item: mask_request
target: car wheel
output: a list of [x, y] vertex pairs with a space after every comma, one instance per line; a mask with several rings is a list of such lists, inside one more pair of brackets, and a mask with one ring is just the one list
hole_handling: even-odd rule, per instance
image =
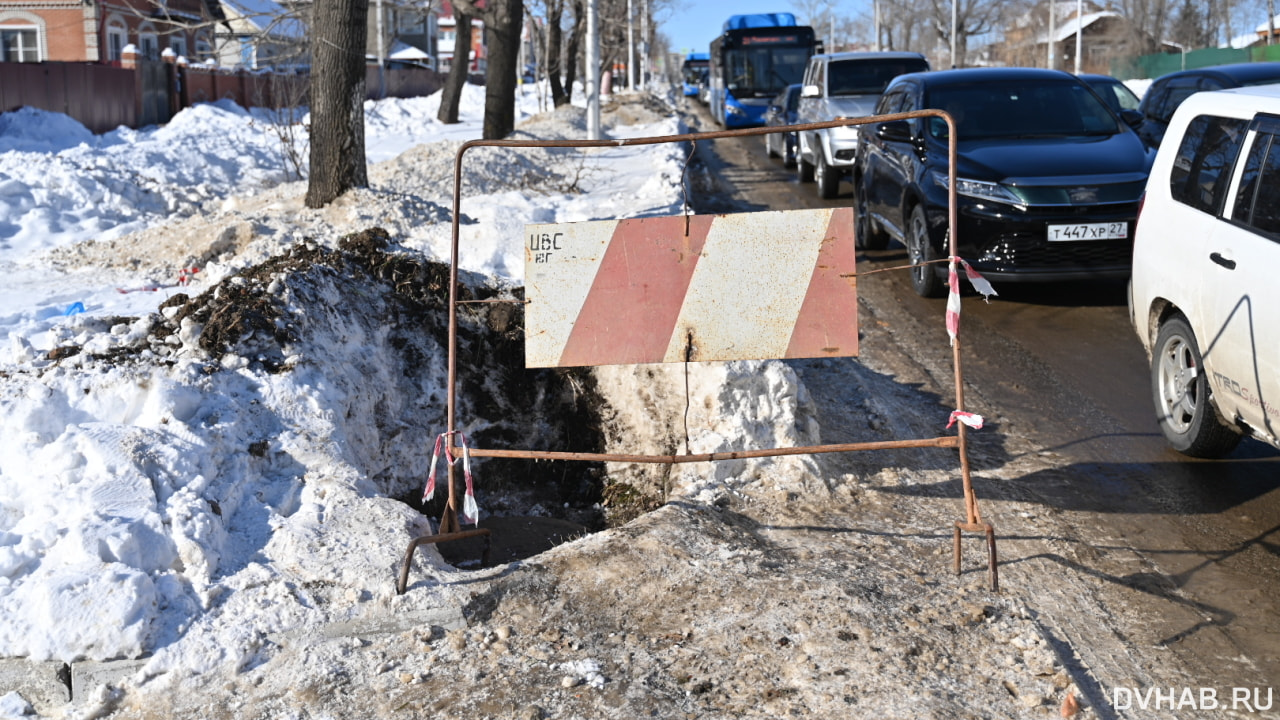
[[1234, 449], [1242, 436], [1221, 423], [1216, 410], [1209, 401], [1208, 378], [1202, 371], [1202, 358], [1193, 333], [1184, 315], [1176, 314], [1167, 320], [1160, 328], [1152, 355], [1151, 387], [1161, 429], [1173, 449], [1190, 456], [1206, 458], [1221, 457]]
[[856, 198], [855, 217], [855, 245], [857, 249], [876, 250], [883, 250], [888, 246], [889, 236], [877, 224], [871, 221], [868, 207], [867, 192], [860, 178], [855, 178], [853, 183]]
[[790, 135], [785, 138], [784, 145], [785, 151], [783, 156], [784, 160], [784, 166], [790, 168], [795, 167], [797, 154], [795, 137]]
[[917, 204], [911, 212], [907, 227], [906, 242], [910, 263], [917, 266], [910, 270], [913, 289], [920, 297], [935, 298], [944, 296], [945, 286], [939, 275], [934, 264], [921, 264], [937, 259], [937, 254], [929, 239], [927, 222], [923, 206]]
[[797, 144], [796, 171], [799, 182], [804, 183], [814, 182], [814, 166], [805, 159], [801, 142], [798, 139]]
[[817, 183], [818, 196], [825, 199], [831, 199], [837, 197], [840, 180], [840, 174], [826, 162], [824, 154], [820, 149], [816, 157], [815, 179]]

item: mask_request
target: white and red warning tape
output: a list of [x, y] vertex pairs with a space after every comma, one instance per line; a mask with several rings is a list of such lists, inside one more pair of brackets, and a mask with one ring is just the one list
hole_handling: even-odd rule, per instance
[[195, 267], [180, 269], [175, 283], [170, 285], [147, 285], [128, 288], [117, 288], [118, 293], [125, 294], [135, 292], [155, 292], [165, 288], [180, 286], [186, 286], [190, 284], [196, 274], [200, 272], [199, 268]]
[[[997, 294], [989, 282], [960, 257], [951, 255], [949, 262], [949, 273], [948, 278], [949, 292], [945, 317], [948, 334], [953, 347], [958, 336], [961, 304], [957, 263], [963, 266], [967, 279], [977, 292], [983, 295], [986, 301]], [[982, 415], [955, 409], [951, 414], [946, 427], [951, 428], [957, 421], [972, 429], [981, 429], [984, 422]]]
[[442, 447], [447, 461], [451, 466], [457, 460], [452, 456], [448, 435], [457, 435], [462, 449], [462, 460], [465, 483], [465, 492], [463, 508], [464, 519], [474, 525], [478, 523], [479, 510], [474, 493], [473, 477], [470, 468], [469, 452], [465, 435], [460, 431], [454, 431], [439, 434], [436, 439], [427, 482], [422, 499], [424, 503], [432, 499], [435, 489], [436, 468]]

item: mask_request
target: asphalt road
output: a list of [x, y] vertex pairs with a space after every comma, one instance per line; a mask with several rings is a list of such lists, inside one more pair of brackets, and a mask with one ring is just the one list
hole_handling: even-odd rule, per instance
[[[998, 285], [999, 297], [986, 304], [977, 296], [964, 298], [962, 317], [962, 358], [968, 407], [986, 414], [989, 426], [972, 437], [975, 484], [983, 493], [982, 472], [1009, 462], [1012, 451], [1001, 435], [1017, 435], [1053, 466], [988, 490], [1038, 503], [1068, 526], [1072, 542], [1091, 549], [1097, 563], [1085, 569], [1115, 586], [1119, 602], [1141, 619], [1130, 640], [1178, 653], [1190, 678], [1151, 678], [1156, 684], [1228, 687], [1247, 685], [1280, 686], [1280, 451], [1248, 439], [1226, 460], [1195, 461], [1169, 450], [1157, 426], [1150, 394], [1147, 360], [1128, 319], [1124, 284]], [[837, 200], [823, 201], [778, 160], [767, 158], [761, 137], [699, 142], [690, 168], [691, 204], [698, 212], [737, 212], [851, 205], [851, 187], [844, 182]], [[922, 335], [917, 351], [939, 366], [951, 362], [942, 321], [945, 301], [918, 298], [903, 271], [865, 275], [866, 270], [905, 263], [905, 250], [895, 243], [888, 250], [859, 256], [860, 321]], [[693, 131], [717, 129], [701, 106], [686, 103], [687, 117]]]

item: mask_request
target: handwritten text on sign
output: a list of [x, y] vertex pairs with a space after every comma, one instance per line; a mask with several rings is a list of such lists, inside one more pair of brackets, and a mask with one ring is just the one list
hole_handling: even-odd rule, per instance
[[748, 359], [854, 356], [857, 352], [855, 261], [851, 208], [840, 208], [708, 216], [677, 216], [577, 223], [526, 225], [526, 366], [541, 367]]

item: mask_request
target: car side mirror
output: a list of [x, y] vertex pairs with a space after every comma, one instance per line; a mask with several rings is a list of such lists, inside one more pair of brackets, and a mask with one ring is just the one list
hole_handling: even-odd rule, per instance
[[1142, 113], [1136, 110], [1130, 109], [1120, 111], [1120, 119], [1131, 128], [1136, 129], [1144, 123], [1144, 117]]
[[805, 85], [801, 91], [801, 97], [806, 98], [819, 97], [821, 93], [819, 87], [816, 85]]
[[896, 120], [879, 124], [876, 128], [876, 133], [879, 138], [886, 141], [897, 142], [910, 142], [913, 140], [911, 127], [908, 121], [904, 120]]

